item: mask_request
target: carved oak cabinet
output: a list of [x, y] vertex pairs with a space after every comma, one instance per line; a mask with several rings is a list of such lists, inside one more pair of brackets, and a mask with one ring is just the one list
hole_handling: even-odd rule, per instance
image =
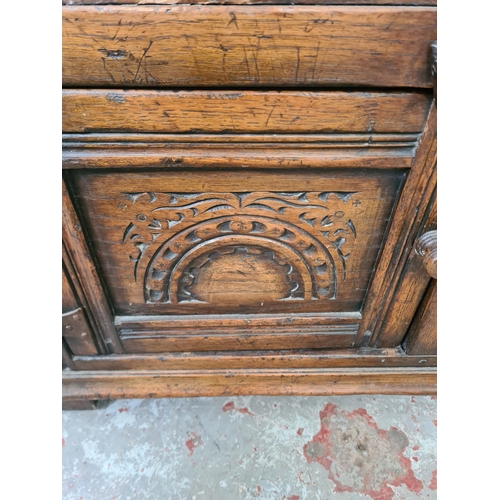
[[149, 0], [145, 6], [138, 0], [65, 0], [63, 4], [63, 399], [67, 407], [80, 407], [96, 399], [198, 395], [263, 394], [434, 393], [436, 378], [436, 8], [434, 0], [310, 1], [208, 1]]

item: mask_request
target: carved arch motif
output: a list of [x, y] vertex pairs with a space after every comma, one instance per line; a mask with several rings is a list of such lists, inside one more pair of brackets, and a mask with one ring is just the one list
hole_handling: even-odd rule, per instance
[[287, 222], [260, 216], [227, 216], [203, 221], [178, 233], [161, 245], [149, 264], [145, 280], [145, 293], [147, 302], [169, 302], [174, 303], [178, 300], [171, 291], [179, 289], [175, 278], [178, 274], [178, 268], [187, 264], [180, 264], [194, 254], [193, 259], [210, 244], [212, 247], [230, 245], [256, 245], [276, 251], [289, 257], [289, 265], [298, 270], [305, 282], [312, 282], [311, 290], [304, 290], [304, 295], [311, 299], [335, 299], [336, 289], [336, 281], [335, 265], [331, 256], [323, 244], [307, 232]]
[[137, 253], [129, 256], [134, 265], [134, 276], [137, 282], [137, 271], [144, 257], [157, 247], [147, 265], [144, 276], [144, 296], [147, 303], [179, 303], [199, 300], [192, 291], [196, 287], [197, 267], [210, 266], [214, 259], [238, 253], [242, 259], [244, 253], [265, 258], [283, 271], [288, 288], [279, 299], [306, 300], [332, 300], [337, 296], [338, 274], [346, 280], [346, 261], [350, 254], [344, 250], [351, 239], [356, 238], [356, 226], [347, 212], [347, 201], [355, 207], [362, 203], [357, 199], [350, 199], [356, 192], [315, 192], [287, 193], [252, 193], [122, 193], [134, 204], [137, 200], [151, 207], [149, 212], [139, 213], [125, 230], [122, 241], [133, 245]]

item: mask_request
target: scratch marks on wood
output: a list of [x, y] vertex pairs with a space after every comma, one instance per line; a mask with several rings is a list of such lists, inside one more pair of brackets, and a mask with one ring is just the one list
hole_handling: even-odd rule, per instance
[[315, 74], [317, 62], [318, 55], [320, 51], [320, 41], [318, 41], [318, 42], [315, 55], [314, 57], [312, 73], [312, 81], [315, 81]]
[[115, 82], [113, 75], [106, 66], [106, 61], [104, 57], [101, 58], [103, 66], [103, 67], [106, 72], [110, 77], [111, 78], [112, 82]]
[[297, 53], [297, 64], [295, 74], [295, 81], [297, 84], [298, 80], [298, 76], [300, 65], [300, 47], [296, 47]]
[[277, 106], [278, 105], [273, 105], [273, 106], [270, 112], [266, 121], [265, 125], [267, 128], [267, 126], [274, 111]]
[[251, 73], [250, 68], [248, 60], [247, 52], [245, 47], [243, 47], [245, 61], [247, 69], [248, 74], [250, 77]]
[[238, 30], [239, 28], [237, 23], [237, 19], [235, 14], [233, 12], [228, 13], [230, 14], [231, 19], [227, 25], [228, 28], [231, 24], [234, 24]]
[[[140, 70], [147, 53], [151, 47], [153, 43], [153, 40], [150, 40], [150, 42], [147, 48], [143, 49], [143, 54], [140, 59], [138, 65], [137, 71], [134, 77], [134, 82], [136, 81]], [[147, 80], [147, 71], [146, 73], [146, 82]]]

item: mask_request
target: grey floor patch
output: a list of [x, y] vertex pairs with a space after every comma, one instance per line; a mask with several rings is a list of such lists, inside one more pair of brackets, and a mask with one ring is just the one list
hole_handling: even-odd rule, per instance
[[91, 411], [63, 411], [63, 500], [229, 500], [257, 499], [266, 500], [395, 500], [436, 499], [436, 424], [436, 397], [383, 396], [298, 397], [248, 397], [156, 399], [114, 401], [106, 407]]

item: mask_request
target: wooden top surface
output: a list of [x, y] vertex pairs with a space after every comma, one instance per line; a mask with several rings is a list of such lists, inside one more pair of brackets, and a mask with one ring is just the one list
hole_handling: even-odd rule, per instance
[[437, 0], [62, 0], [62, 5], [173, 5], [177, 4], [212, 5], [376, 5], [421, 6], [437, 6]]

